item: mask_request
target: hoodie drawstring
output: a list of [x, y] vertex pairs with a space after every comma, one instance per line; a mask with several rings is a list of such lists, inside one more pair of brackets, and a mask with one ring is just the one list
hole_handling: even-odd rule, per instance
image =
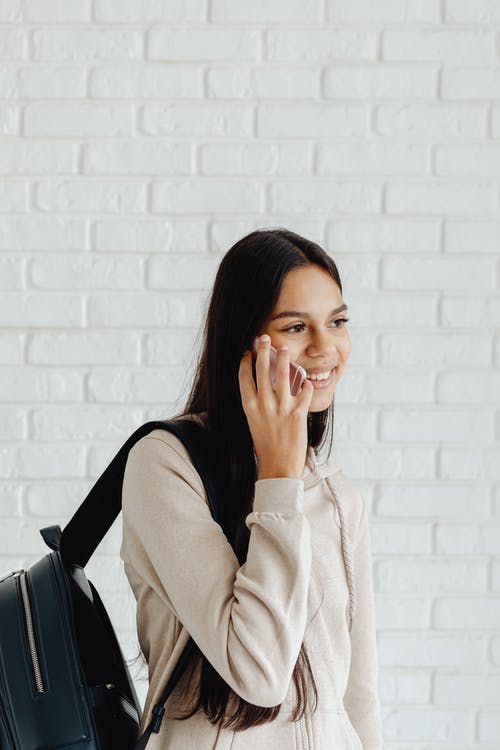
[[325, 477], [326, 483], [330, 490], [338, 511], [340, 523], [342, 550], [343, 557], [349, 594], [349, 632], [351, 631], [353, 619], [356, 612], [356, 591], [354, 575], [354, 570], [351, 543], [347, 534], [342, 505], [333, 488], [330, 477]]

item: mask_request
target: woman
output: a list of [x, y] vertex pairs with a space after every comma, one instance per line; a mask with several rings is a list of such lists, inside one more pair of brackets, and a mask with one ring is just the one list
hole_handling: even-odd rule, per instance
[[[123, 540], [121, 554], [137, 603], [137, 627], [141, 648], [149, 667], [149, 685], [141, 728], [142, 732], [190, 635], [198, 646], [196, 657], [168, 700], [160, 732], [151, 736], [147, 750], [348, 750], [381, 750], [382, 743], [377, 685], [378, 675], [368, 520], [363, 498], [333, 459], [317, 461], [328, 427], [332, 435], [334, 391], [346, 365], [351, 346], [339, 274], [333, 261], [319, 245], [285, 229], [253, 231], [234, 244], [220, 262], [209, 304], [200, 359], [186, 407], [178, 417], [195, 419], [209, 430], [217, 459], [214, 470], [223, 480], [226, 536], [210, 514], [203, 485], [182, 442], [170, 433], [157, 429], [138, 441], [128, 456], [123, 485]], [[289, 360], [302, 365], [309, 375], [298, 395], [290, 395]], [[269, 370], [270, 343], [279, 349], [276, 390], [272, 388]], [[250, 351], [256, 335], [260, 337], [254, 378]]]

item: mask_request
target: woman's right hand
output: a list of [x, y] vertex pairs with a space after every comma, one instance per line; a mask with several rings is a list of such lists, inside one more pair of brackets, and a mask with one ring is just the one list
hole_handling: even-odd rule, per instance
[[240, 361], [238, 376], [243, 409], [247, 419], [258, 461], [258, 479], [277, 477], [302, 477], [307, 454], [307, 417], [314, 390], [310, 381], [305, 379], [300, 393], [295, 397], [290, 394], [289, 365], [289, 353], [287, 349], [278, 349], [278, 361], [276, 375], [276, 391], [272, 386], [270, 374], [270, 341], [264, 342], [259, 338], [256, 362], [256, 386], [252, 371], [252, 355], [250, 351], [245, 352]]

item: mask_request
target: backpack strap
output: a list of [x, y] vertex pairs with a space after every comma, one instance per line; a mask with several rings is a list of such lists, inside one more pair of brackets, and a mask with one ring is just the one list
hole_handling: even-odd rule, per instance
[[74, 564], [85, 566], [121, 511], [123, 476], [129, 452], [135, 443], [155, 429], [163, 429], [172, 433], [183, 442], [204, 484], [211, 512], [216, 522], [221, 523], [221, 512], [217, 502], [218, 493], [216, 491], [213, 468], [213, 453], [209, 433], [205, 428], [190, 419], [172, 419], [160, 421], [150, 421], [135, 430], [122, 446], [93, 486], [85, 499], [60, 534], [55, 533], [52, 527], [42, 535], [47, 544], [54, 549], [58, 546], [63, 561], [68, 570]]

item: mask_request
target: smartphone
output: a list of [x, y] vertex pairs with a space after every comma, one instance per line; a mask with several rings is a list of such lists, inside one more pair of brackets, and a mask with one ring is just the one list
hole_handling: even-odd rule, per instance
[[[290, 381], [290, 392], [292, 396], [296, 396], [301, 391], [303, 383], [307, 376], [305, 369], [303, 367], [292, 360], [289, 361], [290, 369], [289, 375]], [[271, 383], [274, 390], [276, 390], [277, 367], [278, 353], [276, 348], [271, 345], [270, 348], [270, 367]], [[258, 342], [253, 344], [252, 351], [253, 374], [255, 379], [255, 364], [258, 348]]]

